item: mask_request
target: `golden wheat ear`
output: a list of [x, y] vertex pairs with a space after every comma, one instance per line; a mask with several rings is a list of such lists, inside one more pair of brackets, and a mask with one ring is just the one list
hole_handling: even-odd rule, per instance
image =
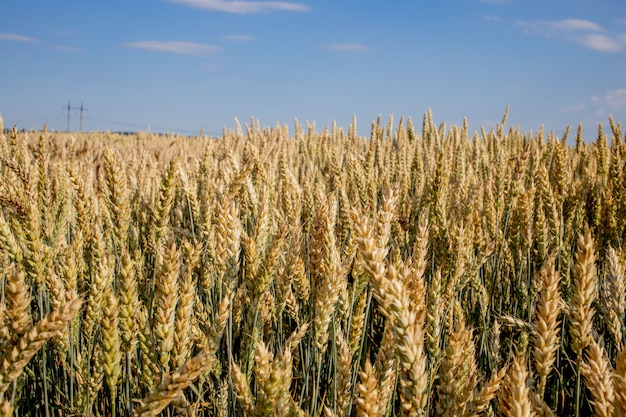
[[3, 400], [0, 404], [0, 417], [11, 417], [13, 414], [13, 407], [10, 400]]
[[503, 415], [513, 417], [530, 417], [535, 415], [533, 406], [531, 400], [531, 391], [528, 385], [528, 379], [529, 375], [526, 363], [526, 359], [523, 353], [517, 353], [514, 357], [513, 361], [504, 379], [502, 387], [497, 395], [498, 399], [498, 407]]
[[608, 417], [613, 416], [615, 395], [614, 394], [614, 370], [609, 362], [602, 344], [593, 339], [592, 337], [586, 350], [586, 359], [581, 365], [581, 372], [584, 378], [585, 385], [591, 394], [591, 403], [596, 416]]
[[166, 407], [180, 396], [182, 391], [186, 389], [203, 374], [211, 370], [216, 364], [218, 360], [216, 353], [219, 346], [219, 342], [222, 337], [230, 311], [230, 302], [226, 297], [219, 304], [217, 313], [209, 336], [207, 339], [207, 347], [195, 356], [190, 359], [183, 365], [171, 373], [163, 376], [161, 383], [155, 386], [152, 391], [140, 401], [140, 405], [134, 411], [134, 416], [149, 417], [153, 417], [159, 415]]
[[22, 268], [16, 267], [9, 273], [6, 288], [6, 296], [8, 303], [6, 313], [9, 330], [9, 343], [14, 343], [32, 326], [31, 309], [31, 301], [30, 288], [26, 281], [26, 276]]
[[27, 364], [45, 343], [50, 339], [61, 332], [69, 322], [77, 316], [82, 305], [82, 299], [76, 298], [68, 302], [58, 309], [49, 313], [33, 327], [21, 337], [2, 359], [0, 366], [0, 395], [4, 394], [11, 383], [19, 377]]
[[574, 269], [573, 292], [571, 303], [571, 309], [570, 334], [572, 338], [572, 347], [577, 357], [578, 363], [582, 361], [583, 350], [588, 346], [592, 338], [592, 331], [595, 312], [593, 305], [598, 295], [597, 282], [595, 242], [590, 230], [588, 228], [584, 233], [579, 236]]
[[613, 403], [614, 411], [616, 416], [626, 416], [626, 350], [622, 344], [620, 347], [616, 360], [616, 364], [613, 382], [615, 398]]
[[359, 396], [355, 399], [356, 405], [356, 409], [358, 417], [374, 417], [379, 416], [379, 398], [378, 381], [376, 377], [371, 363], [368, 357], [362, 371], [359, 371], [360, 382], [357, 384], [356, 389]]
[[560, 327], [559, 317], [562, 303], [559, 288], [560, 280], [560, 276], [555, 267], [555, 255], [552, 255], [541, 270], [537, 278], [539, 282], [541, 289], [538, 302], [535, 308], [535, 316], [533, 322], [533, 328], [532, 339], [534, 348], [533, 355], [536, 370], [539, 378], [538, 387], [539, 396], [542, 397], [547, 383], [548, 376], [556, 359], [556, 353], [560, 346], [560, 341], [559, 337]]
[[158, 415], [188, 387], [192, 383], [205, 371], [210, 353], [203, 351], [188, 361], [182, 366], [172, 373], [164, 377], [162, 382], [146, 397], [140, 401], [140, 406], [135, 409], [134, 414], [137, 417], [154, 417]]

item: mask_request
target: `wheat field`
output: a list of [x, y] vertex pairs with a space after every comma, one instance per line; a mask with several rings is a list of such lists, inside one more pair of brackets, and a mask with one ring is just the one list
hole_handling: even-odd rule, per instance
[[608, 128], [565, 135], [507, 127], [506, 115], [494, 130], [469, 133], [465, 120], [460, 126], [436, 125], [429, 111], [417, 129], [410, 119], [374, 121], [369, 137], [358, 137], [355, 118], [346, 131], [334, 125], [319, 131], [312, 125], [262, 127], [256, 119], [213, 138], [150, 134], [76, 133], [6, 131], [0, 137], [0, 416], [7, 416], [355, 416], [626, 416], [625, 282], [626, 192], [626, 138], [612, 117]]

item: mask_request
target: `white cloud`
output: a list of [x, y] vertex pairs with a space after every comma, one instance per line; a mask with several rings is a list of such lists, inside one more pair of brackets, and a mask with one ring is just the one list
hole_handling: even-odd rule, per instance
[[622, 49], [622, 45], [608, 36], [601, 34], [586, 34], [580, 38], [579, 42], [583, 45], [591, 49], [606, 52], [618, 52]]
[[335, 43], [331, 43], [324, 45], [324, 48], [331, 51], [340, 52], [345, 52], [360, 53], [369, 50], [368, 46], [363, 44], [344, 42], [339, 42]]
[[562, 19], [562, 20], [547, 22], [547, 24], [553, 27], [558, 30], [577, 31], [605, 31], [602, 27], [595, 23], [591, 21], [579, 19]]
[[268, 1], [218, 0], [170, 0], [170, 2], [182, 4], [192, 7], [201, 9], [218, 11], [232, 13], [244, 14], [265, 13], [272, 11], [291, 11], [302, 12], [310, 10], [310, 6], [303, 3], [296, 3], [280, 1]]
[[626, 109], [626, 88], [617, 89], [608, 91], [605, 96], [605, 101], [608, 107], [617, 110]]
[[560, 37], [567, 36], [567, 32], [586, 31], [593, 31], [602, 32], [605, 30], [600, 26], [592, 21], [577, 19], [564, 19], [555, 21], [537, 20], [525, 21], [523, 20], [517, 21], [517, 25], [523, 28], [526, 33], [543, 35], [549, 37]]
[[259, 40], [255, 37], [247, 35], [229, 35], [222, 38], [222, 39], [233, 42], [249, 42], [255, 41]]
[[18, 34], [6, 33], [0, 33], [0, 40], [11, 41], [23, 42], [30, 43], [38, 42], [38, 39]]
[[603, 52], [609, 52], [613, 53], [621, 51], [626, 44], [626, 42], [624, 34], [618, 35], [608, 34], [604, 28], [598, 24], [592, 21], [580, 19], [563, 19], [554, 21], [540, 20], [525, 21], [521, 20], [516, 22], [518, 26], [522, 28], [525, 33], [534, 35], [538, 35], [550, 38], [563, 40], [576, 43], [590, 49]]
[[621, 111], [626, 110], [626, 88], [620, 88], [616, 89], [610, 90], [601, 95], [593, 95], [590, 100], [593, 107], [595, 116], [600, 117], [604, 117], [612, 112]]
[[176, 53], [179, 54], [199, 56], [206, 56], [211, 55], [223, 49], [219, 47], [211, 45], [197, 43], [176, 41], [140, 41], [136, 42], [131, 42], [123, 44], [123, 47], [143, 49], [152, 51]]

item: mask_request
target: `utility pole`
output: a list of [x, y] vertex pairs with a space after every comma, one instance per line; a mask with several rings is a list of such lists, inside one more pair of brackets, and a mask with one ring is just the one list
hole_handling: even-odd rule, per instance
[[80, 132], [84, 131], [83, 130], [83, 112], [84, 110], [83, 103], [81, 100], [80, 113]]
[[70, 132], [71, 124], [70, 125], [71, 114], [71, 110], [80, 110], [80, 132], [84, 131], [83, 130], [83, 117], [84, 113], [87, 109], [84, 108], [83, 102], [81, 102], [81, 106], [79, 107], [72, 107], [70, 102], [68, 99], [67, 112], [67, 132]]

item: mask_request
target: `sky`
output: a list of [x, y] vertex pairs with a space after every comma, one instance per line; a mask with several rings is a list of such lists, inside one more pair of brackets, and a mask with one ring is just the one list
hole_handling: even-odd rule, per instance
[[84, 131], [152, 131], [197, 135], [203, 128], [206, 135], [220, 136], [224, 128], [235, 128], [237, 118], [243, 127], [254, 118], [263, 126], [287, 125], [293, 133], [294, 121], [314, 123], [318, 132], [335, 122], [345, 130], [356, 115], [359, 135], [369, 135], [371, 123], [380, 115], [385, 124], [392, 114], [395, 121], [410, 117], [418, 127], [429, 108], [436, 123], [461, 124], [466, 117], [471, 130], [494, 127], [510, 105], [508, 125], [535, 132], [543, 125], [547, 131], [562, 132], [566, 126], [583, 123], [585, 135], [593, 139], [599, 122], [608, 125], [609, 115], [626, 124], [626, 2], [622, 0], [392, 0], [388, 1], [354, 0], [254, 1], [210, 0], [3, 0], [0, 5], [0, 110], [5, 126], [32, 129], [67, 130], [69, 104], [70, 130], [80, 130], [81, 104]]

